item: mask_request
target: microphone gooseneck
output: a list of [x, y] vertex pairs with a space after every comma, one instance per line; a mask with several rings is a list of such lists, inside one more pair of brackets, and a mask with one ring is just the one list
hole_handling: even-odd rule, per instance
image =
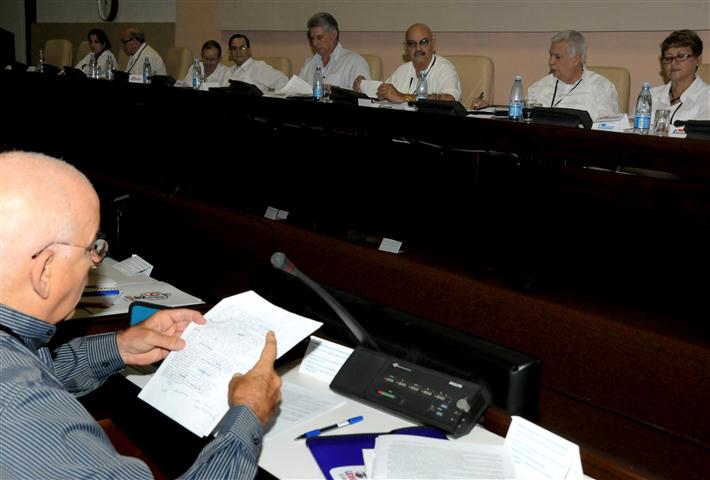
[[333, 297], [318, 284], [302, 272], [281, 252], [274, 252], [271, 257], [271, 262], [273, 267], [297, 277], [323, 299], [338, 316], [348, 328], [358, 341], [360, 345], [366, 346], [379, 351], [381, 350], [374, 340], [348, 311]]

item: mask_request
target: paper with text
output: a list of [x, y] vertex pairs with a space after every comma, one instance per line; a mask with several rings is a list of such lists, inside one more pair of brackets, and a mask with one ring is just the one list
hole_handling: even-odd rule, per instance
[[252, 291], [223, 299], [205, 315], [207, 323], [203, 325], [192, 323], [185, 330], [182, 337], [187, 343], [183, 350], [170, 353], [152, 378], [138, 396], [200, 437], [209, 435], [228, 410], [227, 392], [229, 382], [234, 373], [246, 373], [257, 361], [263, 348], [267, 331], [274, 330], [277, 341], [277, 357], [281, 356], [323, 324], [289, 312], [268, 302]]
[[[282, 398], [277, 413], [265, 427], [265, 437], [271, 437], [281, 432], [345, 404], [345, 399], [329, 391], [322, 390], [318, 391], [289, 382], [283, 382], [281, 390]], [[294, 432], [294, 437], [304, 432]]]
[[517, 478], [536, 479], [556, 479], [579, 480], [584, 478], [580, 460], [579, 446], [520, 417], [512, 416], [512, 420], [504, 443], [510, 450], [516, 473]]
[[311, 336], [311, 340], [299, 368], [299, 372], [319, 379], [325, 382], [330, 383], [342, 366], [352, 353], [353, 349], [315, 336]]
[[375, 449], [375, 458], [373, 466], [373, 479], [507, 479], [514, 478], [514, 468], [507, 450], [505, 446], [460, 442], [409, 435], [382, 435], [376, 438]]

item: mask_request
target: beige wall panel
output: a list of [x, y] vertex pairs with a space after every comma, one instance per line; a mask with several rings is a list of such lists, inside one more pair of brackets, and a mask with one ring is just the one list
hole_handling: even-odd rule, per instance
[[496, 32], [548, 32], [571, 28], [587, 31], [647, 31], [685, 28], [710, 29], [710, 2], [706, 0], [597, 0], [591, 1], [571, 0], [453, 0], [408, 0], [349, 0], [327, 1], [265, 0], [218, 1], [218, 28], [225, 30], [273, 30], [280, 31], [303, 30], [306, 19], [314, 12], [327, 11], [335, 15], [343, 31], [399, 31], [411, 24], [422, 20], [438, 31], [460, 32], [473, 31]]

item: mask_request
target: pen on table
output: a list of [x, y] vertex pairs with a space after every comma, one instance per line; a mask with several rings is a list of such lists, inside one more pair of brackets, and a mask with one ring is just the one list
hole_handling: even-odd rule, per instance
[[84, 291], [81, 295], [85, 297], [92, 296], [113, 296], [118, 295], [120, 294], [120, 290], [115, 289], [113, 290], [100, 290]]
[[317, 436], [324, 432], [340, 428], [357, 423], [363, 420], [363, 416], [357, 416], [342, 422], [317, 429], [312, 430], [305, 433], [296, 438], [295, 440], [312, 438]]

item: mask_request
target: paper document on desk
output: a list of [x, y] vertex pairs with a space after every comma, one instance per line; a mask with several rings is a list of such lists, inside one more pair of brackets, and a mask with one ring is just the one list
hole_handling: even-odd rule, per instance
[[267, 331], [274, 330], [277, 341], [277, 357], [281, 356], [323, 324], [291, 313], [268, 302], [253, 291], [225, 298], [206, 314], [207, 323], [203, 325], [192, 323], [185, 330], [182, 337], [187, 343], [183, 350], [169, 354], [153, 377], [140, 393], [139, 397], [198, 436], [206, 436], [211, 433], [228, 410], [228, 384], [234, 373], [245, 373], [252, 368], [258, 359], [263, 348]]
[[516, 478], [535, 479], [546, 479], [550, 478], [572, 480], [580, 480], [584, 478], [581, 463], [579, 447], [575, 444], [559, 436], [520, 417], [513, 416], [504, 444], [509, 448], [516, 469]]
[[312, 86], [307, 82], [296, 75], [293, 75], [282, 89], [277, 92], [280, 95], [286, 96], [287, 95], [312, 95]]
[[375, 445], [375, 455], [372, 479], [427, 479], [436, 478], [459, 479], [515, 479], [514, 468], [506, 447], [502, 445], [492, 445], [452, 441], [407, 435], [382, 435], [377, 438]]

